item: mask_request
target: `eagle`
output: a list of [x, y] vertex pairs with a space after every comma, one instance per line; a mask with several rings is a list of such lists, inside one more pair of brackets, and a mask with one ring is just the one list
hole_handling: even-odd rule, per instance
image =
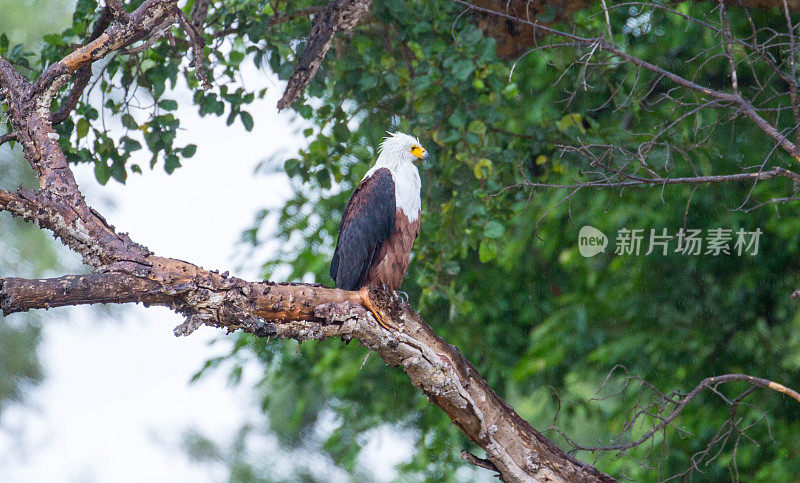
[[363, 303], [372, 313], [381, 326], [390, 329], [370, 303], [367, 288], [374, 287], [395, 291], [400, 287], [409, 266], [411, 250], [420, 228], [421, 201], [420, 196], [421, 181], [415, 162], [426, 161], [429, 155], [417, 139], [407, 134], [396, 132], [389, 133], [380, 146], [378, 158], [351, 195], [342, 215], [335, 251], [331, 262], [330, 275], [337, 288], [353, 291], [360, 290]]

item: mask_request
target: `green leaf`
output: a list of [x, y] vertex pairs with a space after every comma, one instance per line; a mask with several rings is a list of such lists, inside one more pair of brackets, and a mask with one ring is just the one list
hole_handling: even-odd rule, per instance
[[133, 130], [138, 130], [139, 126], [135, 119], [134, 119], [132, 115], [125, 113], [121, 119], [122, 125], [128, 129]]
[[456, 110], [448, 119], [450, 125], [459, 129], [463, 129], [466, 124], [466, 118], [460, 110]]
[[478, 160], [473, 170], [474, 174], [477, 179], [485, 179], [492, 174], [493, 169], [493, 165], [492, 161], [486, 158]]
[[340, 122], [335, 125], [333, 129], [333, 134], [336, 141], [341, 143], [349, 140], [350, 136], [350, 131], [346, 123]]
[[316, 173], [317, 180], [322, 188], [327, 189], [331, 188], [331, 179], [330, 172], [326, 169], [322, 169]]
[[434, 98], [430, 96], [427, 96], [418, 100], [414, 103], [414, 107], [417, 112], [421, 114], [425, 114], [433, 112], [436, 108], [436, 103]]
[[188, 144], [182, 149], [182, 153], [183, 157], [188, 158], [190, 158], [194, 156], [197, 150], [197, 145], [193, 144]]
[[583, 125], [583, 118], [582, 114], [578, 113], [571, 113], [562, 117], [558, 123], [558, 127], [561, 131], [565, 131], [571, 127], [577, 127], [582, 134], [586, 134], [586, 130]]
[[158, 102], [159, 107], [165, 110], [170, 111], [176, 110], [178, 108], [178, 104], [177, 101], [173, 100], [165, 99], [167, 100], [162, 100]]
[[358, 145], [353, 148], [352, 153], [356, 158], [362, 161], [370, 160], [369, 159], [372, 155], [369, 149], [362, 145]]
[[475, 68], [475, 66], [473, 62], [469, 60], [462, 60], [455, 63], [452, 68], [454, 76], [460, 81], [465, 81], [471, 75]]
[[284, 163], [284, 170], [287, 175], [291, 177], [294, 176], [297, 170], [300, 165], [300, 160], [295, 158], [289, 158]]
[[362, 90], [368, 90], [373, 88], [378, 85], [378, 78], [372, 75], [366, 74], [362, 76], [360, 83]]
[[88, 120], [84, 118], [80, 118], [77, 123], [76, 128], [76, 132], [78, 139], [84, 138], [88, 133], [90, 126]]
[[125, 151], [132, 152], [139, 150], [143, 147], [140, 142], [127, 136], [123, 136], [120, 140], [122, 144]]
[[303, 104], [297, 108], [297, 111], [300, 116], [305, 119], [310, 119], [313, 115], [313, 111], [312, 107], [306, 104]]
[[123, 162], [114, 162], [110, 168], [110, 173], [113, 178], [122, 184], [124, 184], [127, 178], [127, 172], [125, 166]]
[[244, 111], [243, 110], [240, 114], [240, 118], [242, 122], [242, 123], [247, 131], [252, 131], [252, 130], [254, 126], [254, 121], [252, 117], [248, 112]]
[[101, 185], [105, 185], [108, 181], [110, 177], [110, 169], [108, 165], [105, 160], [99, 159], [95, 161], [94, 170], [95, 176], [98, 181]]
[[505, 226], [497, 221], [493, 220], [487, 223], [484, 229], [484, 235], [486, 238], [490, 238], [494, 239], [499, 238], [505, 233]]
[[502, 93], [505, 98], [510, 100], [514, 98], [519, 95], [519, 90], [517, 85], [515, 82], [511, 82], [502, 89]]
[[486, 134], [487, 128], [486, 124], [483, 121], [475, 119], [468, 126], [467, 131], [474, 134], [480, 135], [482, 136]]
[[170, 153], [165, 156], [165, 160], [164, 169], [168, 174], [173, 174], [174, 170], [181, 166], [178, 156], [173, 153]]
[[485, 263], [495, 258], [497, 254], [498, 250], [497, 245], [492, 241], [485, 239], [480, 243], [479, 250], [479, 258], [480, 262]]

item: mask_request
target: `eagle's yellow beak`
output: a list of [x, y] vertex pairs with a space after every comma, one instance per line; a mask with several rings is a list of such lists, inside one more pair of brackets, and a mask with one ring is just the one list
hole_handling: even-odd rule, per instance
[[424, 163], [428, 161], [429, 159], [429, 154], [427, 151], [423, 151], [422, 157], [421, 158], [423, 162]]
[[421, 160], [426, 161], [428, 160], [429, 156], [426, 150], [420, 146], [413, 146], [411, 150], [412, 155], [416, 158]]

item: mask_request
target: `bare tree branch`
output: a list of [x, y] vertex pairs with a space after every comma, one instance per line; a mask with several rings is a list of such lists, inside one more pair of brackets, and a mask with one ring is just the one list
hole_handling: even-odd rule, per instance
[[494, 464], [489, 460], [482, 458], [476, 456], [468, 451], [462, 450], [460, 455], [462, 459], [476, 466], [495, 472], [499, 474], [499, 472]]
[[729, 93], [698, 84], [692, 80], [684, 78], [676, 74], [630, 54], [609, 43], [604, 37], [589, 38], [562, 31], [504, 12], [482, 7], [464, 0], [452, 0], [456, 3], [485, 14], [494, 15], [513, 22], [517, 22], [534, 28], [544, 33], [562, 37], [591, 49], [599, 49], [610, 53], [632, 64], [650, 71], [671, 81], [678, 86], [716, 100], [732, 104], [744, 115], [757, 125], [762, 131], [770, 137], [798, 162], [800, 162], [800, 149], [775, 127], [763, 118], [754, 107], [750, 101], [737, 92]]
[[371, 0], [334, 0], [324, 11], [314, 17], [312, 29], [307, 41], [307, 46], [287, 84], [284, 94], [277, 105], [280, 110], [287, 107], [299, 97], [314, 76], [331, 45], [334, 35], [340, 31], [348, 35], [370, 8]]
[[[510, 189], [525, 187], [536, 188], [563, 188], [567, 189], [582, 188], [610, 188], [643, 187], [658, 185], [687, 184], [706, 184], [761, 180], [779, 177], [786, 177], [800, 184], [800, 174], [783, 168], [777, 167], [767, 171], [721, 175], [669, 178], [641, 178], [625, 174], [626, 181], [610, 181], [606, 179], [570, 184], [558, 184], [542, 183], [529, 181], [503, 188], [498, 194]], [[616, 172], [622, 176], [622, 172]]]
[[204, 66], [204, 56], [205, 42], [201, 33], [195, 26], [181, 11], [177, 11], [176, 15], [179, 22], [186, 32], [190, 39], [193, 53], [193, 62], [189, 65], [195, 67], [197, 77], [204, 89], [210, 89], [212, 85], [209, 79]]
[[[71, 90], [67, 98], [59, 109], [51, 117], [52, 125], [57, 125], [66, 120], [79, 101], [83, 93], [91, 78], [92, 70], [91, 63], [78, 69], [75, 76], [75, 81]], [[109, 2], [106, 8], [103, 9], [88, 39], [89, 43], [95, 40], [108, 28], [111, 20], [114, 2]], [[121, 18], [125, 15], [125, 11], [121, 4], [117, 2], [118, 7], [122, 12], [113, 13], [113, 17]]]
[[196, 0], [193, 5], [190, 14], [191, 23], [198, 32], [202, 32], [206, 22], [211, 1], [209, 0]]
[[[642, 445], [657, 433], [670, 425], [697, 396], [705, 390], [709, 390], [722, 397], [729, 404], [733, 403], [720, 394], [717, 389], [718, 385], [731, 382], [746, 382], [755, 387], [770, 389], [788, 396], [800, 403], [800, 393], [779, 383], [765, 379], [744, 374], [728, 374], [724, 375], [708, 377], [700, 382], [697, 386], [688, 393], [680, 396], [674, 393], [669, 395], [662, 395], [664, 402], [673, 407], [672, 411], [664, 417], [657, 417], [661, 421], [651, 428], [636, 440], [602, 446], [582, 446], [567, 438], [575, 450], [595, 452], [600, 451], [621, 451]], [[629, 420], [625, 427], [632, 427], [636, 422], [639, 416], [644, 415], [656, 417], [649, 406], [637, 412]], [[749, 394], [747, 390], [739, 399]], [[645, 383], [648, 387], [652, 387], [649, 383]]]
[[4, 134], [0, 136], [0, 146], [1, 146], [6, 143], [11, 141], [15, 141], [17, 138], [17, 133], [12, 131]]
[[371, 292], [372, 301], [377, 301], [382, 315], [401, 328], [396, 332], [384, 331], [361, 305], [362, 294], [306, 284], [276, 284], [269, 282], [254, 283], [212, 272], [182, 261], [150, 256], [151, 269], [145, 274], [110, 272], [68, 276], [45, 280], [10, 278], [0, 279], [0, 308], [6, 315], [31, 309], [83, 304], [141, 302], [147, 305], [163, 305], [205, 324], [234, 330], [240, 329], [258, 336], [304, 340], [316, 340], [333, 337], [347, 339], [356, 338], [365, 346], [375, 351], [390, 365], [402, 367], [412, 381], [472, 439], [487, 452], [487, 458], [506, 481], [613, 481], [609, 477], [565, 454], [536, 431], [495, 394], [474, 368], [456, 348], [442, 339], [401, 299], [384, 292]]
[[[37, 308], [100, 303], [141, 303], [168, 307], [188, 318], [175, 332], [184, 335], [202, 324], [249, 332], [259, 336], [313, 340], [335, 337], [348, 339], [355, 338], [381, 356], [389, 365], [402, 367], [414, 385], [420, 388], [434, 404], [442, 408], [458, 427], [486, 452], [487, 459], [506, 481], [614, 481], [608, 476], [564, 452], [535, 430], [498, 396], [457, 349], [438, 336], [409, 305], [385, 292], [349, 292], [317, 285], [250, 282], [209, 271], [187, 262], [157, 256], [116, 229], [86, 203], [79, 190], [52, 126], [51, 99], [72, 74], [108, 54], [154, 34], [153, 29], [175, 14], [175, 1], [146, 0], [136, 11], [119, 18], [97, 37], [49, 67], [33, 85], [27, 81], [5, 60], [0, 57], [0, 92], [6, 105], [6, 112], [25, 156], [39, 178], [40, 190], [0, 191], [0, 208], [48, 229], [81, 256], [94, 273], [39, 280], [0, 277], [0, 309], [6, 315]], [[362, 305], [368, 295], [383, 317], [399, 328], [395, 331], [385, 331]], [[337, 28], [348, 31], [360, 17], [347, 8], [337, 18]], [[368, 2], [356, 3], [365, 9]]]
[[146, 0], [134, 12], [127, 14], [102, 33], [94, 40], [82, 47], [77, 49], [59, 61], [49, 66], [33, 85], [40, 111], [49, 110], [50, 102], [61, 87], [75, 71], [102, 58], [109, 53], [119, 49], [149, 35], [156, 26], [161, 24], [165, 19], [173, 15], [176, 4], [175, 0]]

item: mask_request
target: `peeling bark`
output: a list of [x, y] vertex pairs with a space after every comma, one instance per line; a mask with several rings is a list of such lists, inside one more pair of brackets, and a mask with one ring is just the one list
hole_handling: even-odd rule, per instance
[[30, 309], [84, 304], [138, 302], [169, 307], [188, 316], [187, 323], [179, 327], [178, 336], [202, 324], [234, 330], [240, 329], [258, 336], [303, 341], [331, 338], [356, 339], [363, 345], [373, 350], [389, 365], [402, 368], [415, 386], [424, 392], [433, 403], [442, 408], [460, 429], [487, 452], [487, 457], [506, 481], [614, 481], [606, 475], [564, 453], [521, 418], [493, 391], [471, 363], [453, 346], [437, 335], [407, 303], [387, 292], [375, 291], [371, 295], [382, 315], [401, 330], [389, 332], [380, 327], [369, 312], [361, 306], [359, 293], [306, 284], [277, 284], [269, 282], [250, 282], [209, 271], [179, 260], [150, 257], [154, 268], [146, 277], [120, 273], [101, 273], [37, 280], [10, 278], [0, 279], [0, 307], [5, 315]]
[[[240, 329], [260, 337], [317, 340], [332, 337], [356, 339], [379, 354], [388, 365], [401, 367], [415, 386], [446, 413], [465, 434], [487, 452], [482, 467], [493, 466], [505, 481], [613, 481], [610, 477], [566, 454], [535, 430], [493, 391], [472, 365], [453, 347], [436, 334], [409, 305], [387, 292], [371, 292], [373, 304], [399, 331], [387, 331], [380, 327], [370, 313], [360, 305], [362, 294], [315, 285], [244, 281], [176, 259], [158, 257], [124, 233], [120, 233], [86, 203], [79, 190], [54, 131], [50, 105], [55, 92], [76, 72], [112, 51], [146, 37], [153, 28], [175, 17], [175, 0], [147, 0], [129, 15], [115, 2], [114, 23], [87, 44], [48, 68], [34, 84], [28, 82], [6, 61], [0, 58], [0, 96], [25, 156], [39, 178], [40, 190], [0, 191], [0, 209], [52, 231], [56, 237], [79, 254], [94, 273], [40, 280], [0, 277], [0, 309], [5, 316], [27, 310], [96, 303], [140, 303], [166, 306], [188, 318], [176, 330], [177, 335], [187, 335], [202, 324], [233, 330]], [[350, 31], [370, 2], [336, 2], [344, 9], [336, 14], [336, 30]]]

